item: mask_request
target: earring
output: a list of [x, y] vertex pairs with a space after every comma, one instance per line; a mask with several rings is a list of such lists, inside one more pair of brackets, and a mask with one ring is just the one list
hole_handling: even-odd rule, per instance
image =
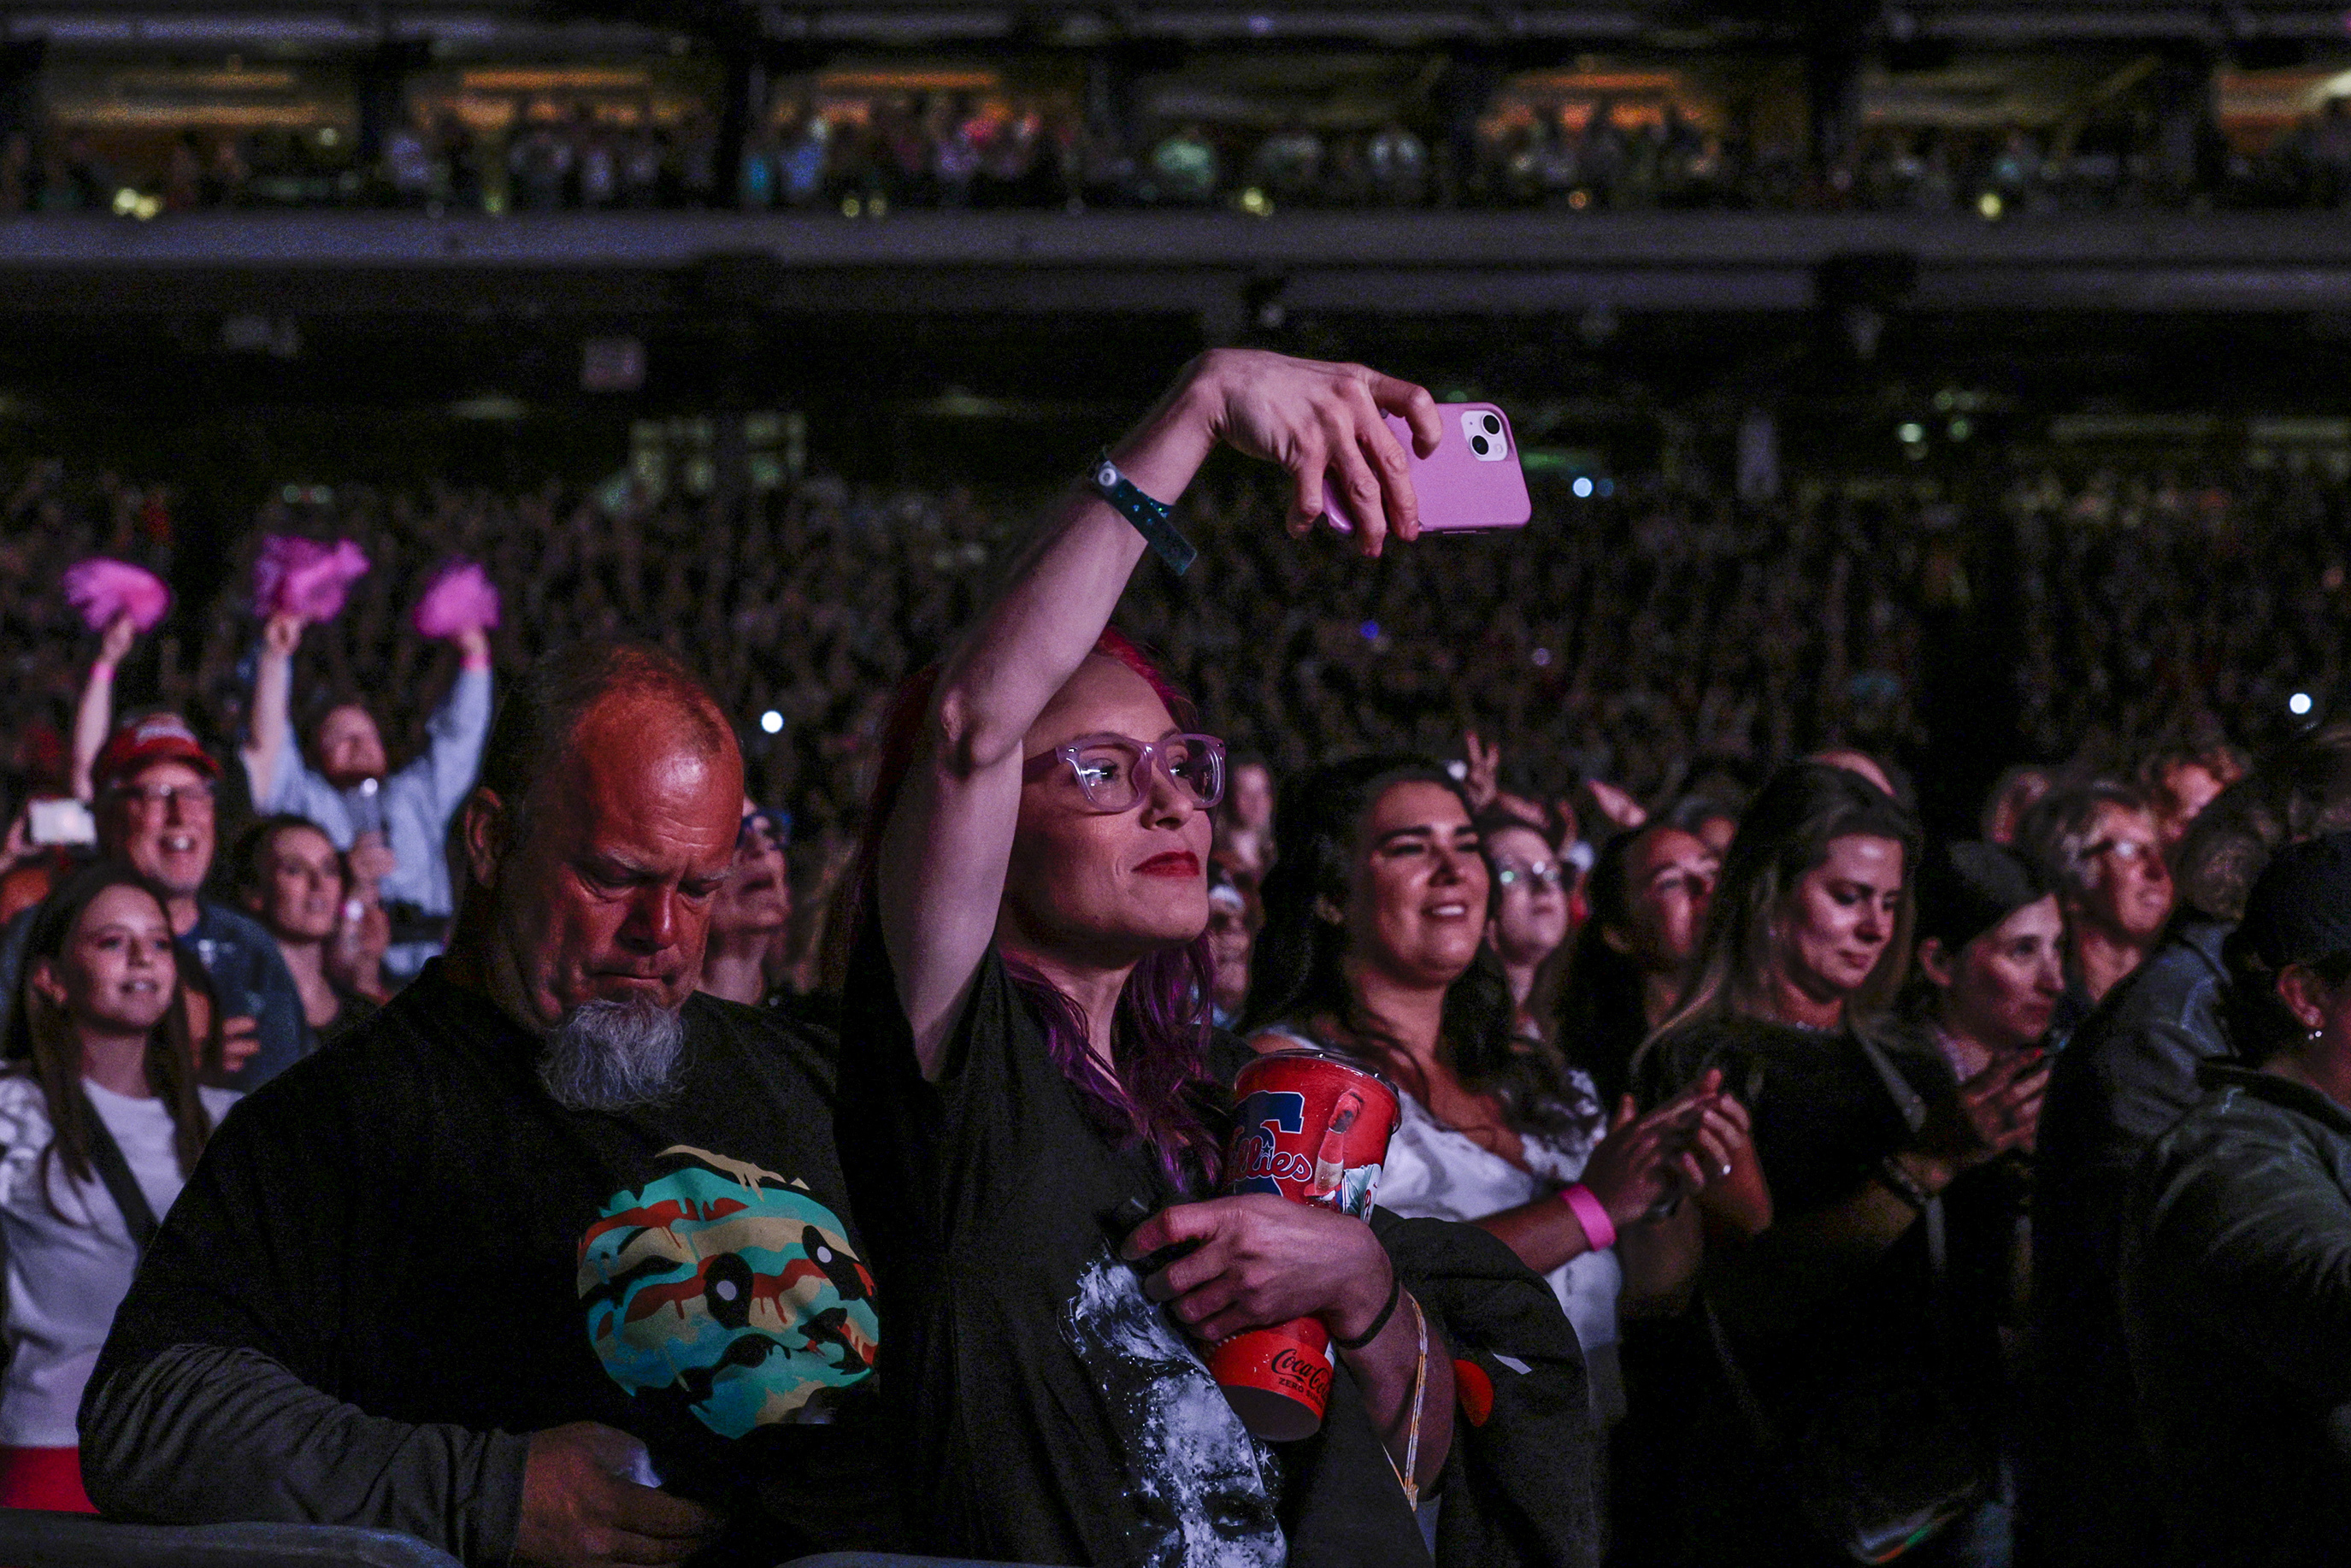
[[1311, 907], [1313, 913], [1318, 918], [1335, 925], [1344, 925], [1344, 913], [1338, 908], [1327, 895], [1317, 895]]

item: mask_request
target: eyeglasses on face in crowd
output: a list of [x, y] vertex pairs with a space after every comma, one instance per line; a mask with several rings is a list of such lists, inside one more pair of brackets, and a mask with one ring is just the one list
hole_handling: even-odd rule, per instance
[[1099, 812], [1120, 812], [1132, 809], [1144, 798], [1154, 766], [1200, 809], [1212, 808], [1223, 799], [1227, 755], [1221, 739], [1203, 735], [1176, 735], [1152, 743], [1113, 734], [1084, 736], [1031, 761], [1032, 775], [1051, 770], [1056, 763], [1067, 763], [1089, 805]]
[[199, 780], [192, 783], [163, 785], [120, 784], [110, 787], [109, 794], [143, 810], [166, 811], [175, 800], [185, 810], [210, 810], [214, 803], [215, 787], [211, 781]]
[[747, 812], [742, 818], [738, 828], [737, 847], [739, 851], [763, 851], [784, 846], [789, 842], [792, 821], [791, 812], [779, 809], [762, 808]]
[[2085, 859], [2110, 859], [2120, 864], [2129, 864], [2156, 858], [2154, 846], [2137, 838], [2113, 837], [2093, 842], [2083, 851]]
[[1495, 872], [1495, 882], [1504, 888], [1524, 881], [1532, 889], [1555, 891], [1564, 887], [1569, 869], [1562, 862], [1538, 862], [1524, 865], [1506, 862], [1499, 864]]

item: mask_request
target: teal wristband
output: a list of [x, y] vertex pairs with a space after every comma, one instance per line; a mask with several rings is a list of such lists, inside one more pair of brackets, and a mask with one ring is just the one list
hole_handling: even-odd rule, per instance
[[1197, 549], [1173, 526], [1173, 507], [1144, 493], [1119, 471], [1104, 450], [1090, 477], [1091, 486], [1106, 503], [1120, 513], [1144, 538], [1152, 552], [1177, 575], [1183, 575], [1196, 559]]

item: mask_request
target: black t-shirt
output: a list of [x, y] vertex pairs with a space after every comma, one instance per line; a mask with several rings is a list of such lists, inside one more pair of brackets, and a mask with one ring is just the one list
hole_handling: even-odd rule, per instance
[[437, 960], [391, 1004], [244, 1102], [222, 1124], [119, 1313], [96, 1382], [179, 1344], [249, 1348], [277, 1360], [312, 1386], [377, 1416], [517, 1433], [592, 1419], [640, 1437], [663, 1483], [737, 1516], [721, 1556], [768, 1563], [815, 1549], [896, 1544], [875, 1444], [877, 1313], [831, 1143], [830, 1041], [703, 994], [687, 1001], [675, 1092], [661, 1105], [606, 1114], [559, 1108], [537, 1081], [538, 1042], [476, 994], [454, 987]]
[[[1912, 1143], [1913, 1135], [1885, 1081], [1852, 1033], [1814, 1031], [1747, 1018], [1706, 1024], [1661, 1041], [1642, 1066], [1644, 1103], [1660, 1103], [1712, 1067], [1722, 1068], [1724, 1086], [1748, 1105], [1757, 1158], [1771, 1189], [1776, 1222], [1840, 1201], [1870, 1179], [1886, 1157]], [[1740, 1337], [1742, 1361], [1761, 1389], [1782, 1394], [1792, 1408], [1807, 1405], [1822, 1379], [1834, 1381], [1864, 1355], [1933, 1354], [1933, 1289], [1924, 1224], [1917, 1224], [1788, 1333]], [[1996, 1363], [1993, 1309], [1981, 1282], [2009, 1242], [2008, 1172], [1980, 1166], [1953, 1184], [1943, 1196], [1947, 1231], [1946, 1293], [1971, 1350]], [[1884, 1030], [1873, 1038], [1906, 1082], [1930, 1106], [1952, 1097], [1957, 1086], [1951, 1071], [1929, 1042], [1904, 1031]]]
[[[1941, 1386], [1978, 1437], [1989, 1427], [1999, 1399], [1998, 1342], [1987, 1280], [2006, 1250], [2013, 1218], [2003, 1174], [1984, 1166], [1945, 1191], [1948, 1260], [1939, 1322], [1924, 1225], [1918, 1223], [1785, 1326], [1756, 1332], [1726, 1325], [1740, 1366], [1785, 1440], [1801, 1445], [1809, 1424], [1856, 1388], [1896, 1368]], [[1662, 1103], [1713, 1066], [1750, 1111], [1755, 1153], [1772, 1196], [1775, 1226], [1847, 1197], [1913, 1135], [1888, 1086], [1852, 1033], [1814, 1031], [1746, 1018], [1702, 1023], [1661, 1041], [1639, 1062], [1637, 1092], [1645, 1104]], [[1705, 1562], [1729, 1539], [1775, 1542], [1739, 1553], [1755, 1563], [1834, 1561], [1794, 1519], [1784, 1474], [1757, 1454], [1751, 1428], [1723, 1379], [1703, 1320], [1693, 1317], [1635, 1326], [1625, 1346], [1630, 1397], [1639, 1421], [1628, 1442], [1653, 1470], [1696, 1465], [1667, 1488], [1658, 1476], [1641, 1477], [1637, 1493], [1653, 1504], [1657, 1491], [1693, 1486], [1699, 1499], [1670, 1523], [1684, 1537], [1679, 1550], [1649, 1550], [1667, 1561]], [[1903, 1080], [1930, 1106], [1954, 1093], [1953, 1075], [1931, 1044], [1894, 1032], [1873, 1036]], [[1654, 1536], [1659, 1521], [1646, 1521], [1637, 1530]]]
[[[1428, 1553], [1353, 1384], [1340, 1367], [1322, 1433], [1280, 1448], [1251, 1439], [1174, 1320], [1142, 1294], [1140, 1274], [1115, 1256], [1121, 1203], [1133, 1197], [1152, 1210], [1189, 1199], [1147, 1151], [1116, 1147], [1051, 1061], [1043, 1028], [993, 951], [983, 963], [935, 1083], [923, 1081], [885, 951], [870, 927], [853, 959], [843, 1007], [840, 1137], [845, 1169], [872, 1247], [893, 1333], [883, 1376], [894, 1427], [912, 1427], [920, 1445], [906, 1478], [918, 1542], [925, 1549], [1040, 1563], [1148, 1564], [1179, 1568], [1369, 1568], [1428, 1563]], [[1227, 1037], [1210, 1064], [1224, 1081], [1249, 1053]]]

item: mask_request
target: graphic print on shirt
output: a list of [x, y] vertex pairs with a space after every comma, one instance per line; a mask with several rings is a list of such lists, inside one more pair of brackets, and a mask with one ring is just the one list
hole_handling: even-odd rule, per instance
[[632, 1395], [672, 1390], [704, 1425], [724, 1437], [737, 1439], [759, 1426], [811, 1418], [833, 1391], [859, 1383], [872, 1373], [878, 1336], [871, 1276], [849, 1246], [844, 1225], [832, 1211], [778, 1174], [708, 1151], [678, 1145], [661, 1155], [695, 1163], [611, 1200], [580, 1241], [577, 1283], [591, 1343], [608, 1374]]
[[1197, 1355], [1162, 1310], [1144, 1294], [1138, 1276], [1104, 1247], [1077, 1277], [1075, 1292], [1062, 1312], [1064, 1335], [1103, 1397], [1110, 1424], [1121, 1436], [1138, 1518], [1131, 1561], [1155, 1568], [1280, 1568], [1287, 1552], [1275, 1511], [1276, 1470], [1270, 1453], [1250, 1437]]

